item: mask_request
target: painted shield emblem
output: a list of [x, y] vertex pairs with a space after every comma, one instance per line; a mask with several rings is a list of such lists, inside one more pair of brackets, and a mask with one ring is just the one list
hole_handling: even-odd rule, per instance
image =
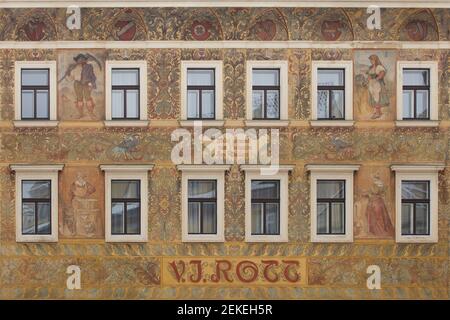
[[46, 26], [44, 22], [39, 19], [32, 19], [26, 24], [25, 25], [23, 29], [24, 29], [25, 33], [29, 40], [34, 41], [39, 41], [43, 39], [45, 35], [45, 30]]
[[337, 20], [324, 20], [321, 26], [321, 33], [324, 39], [328, 41], [333, 41], [339, 39], [342, 33], [341, 31], [342, 27], [342, 25], [341, 21]]
[[275, 37], [276, 33], [276, 24], [271, 20], [267, 19], [267, 20], [257, 22], [255, 28], [256, 26], [256, 36], [261, 40], [271, 40]]
[[425, 21], [413, 20], [415, 21], [410, 21], [406, 26], [405, 28], [409, 38], [414, 41], [421, 41], [425, 39], [427, 35], [427, 25]]
[[136, 33], [136, 25], [134, 21], [130, 20], [120, 20], [116, 22], [114, 26], [117, 28], [116, 31], [116, 35], [119, 40], [124, 41], [128, 41], [133, 40], [134, 37]]
[[210, 22], [206, 21], [199, 21], [195, 20], [192, 25], [191, 27], [191, 31], [192, 37], [196, 40], [204, 40], [208, 39], [211, 34], [210, 31], [211, 26], [212, 26]]

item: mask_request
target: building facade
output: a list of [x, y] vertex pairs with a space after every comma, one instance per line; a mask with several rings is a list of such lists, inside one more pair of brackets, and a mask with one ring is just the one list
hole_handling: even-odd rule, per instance
[[[381, 25], [370, 28], [368, 8], [314, 6], [256, 7], [252, 2], [235, 7], [220, 5], [156, 7], [149, 5], [123, 7], [84, 7], [79, 11], [80, 27], [76, 27], [78, 11], [60, 7], [0, 8], [0, 296], [4, 299], [356, 299], [449, 299], [448, 166], [450, 124], [449, 101], [450, 8], [422, 8], [406, 4], [380, 10]], [[232, 129], [278, 132], [279, 163], [276, 175], [262, 175], [262, 162], [254, 163], [174, 163], [173, 150], [183, 135], [195, 136], [195, 121], [202, 120], [203, 132], [212, 127], [222, 132]], [[80, 287], [70, 280], [70, 275], [81, 275]]]

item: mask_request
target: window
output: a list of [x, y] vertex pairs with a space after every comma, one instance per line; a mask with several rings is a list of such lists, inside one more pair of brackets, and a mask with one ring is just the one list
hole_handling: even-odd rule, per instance
[[214, 69], [197, 69], [189, 68], [187, 71], [187, 96], [187, 110], [188, 120], [201, 119], [215, 119], [215, 73]]
[[153, 165], [101, 165], [100, 167], [105, 173], [105, 237], [107, 242], [147, 242], [148, 234], [148, 171], [152, 170]]
[[395, 165], [390, 168], [395, 171], [396, 187], [396, 241], [409, 243], [420, 242], [437, 242], [438, 238], [438, 172], [444, 169], [444, 165]]
[[251, 180], [251, 194], [252, 192], [251, 205], [252, 235], [280, 235], [280, 180]]
[[106, 92], [106, 117], [105, 126], [148, 126], [147, 115], [147, 61], [136, 61], [130, 60], [128, 61], [106, 61], [106, 88], [110, 88]]
[[16, 102], [15, 119], [14, 125], [19, 126], [57, 126], [56, 117], [56, 61], [16, 61], [15, 66], [16, 70], [15, 77], [16, 89], [15, 98]]
[[188, 234], [216, 234], [217, 230], [217, 180], [188, 180]]
[[[245, 171], [245, 233], [247, 242], [284, 242], [288, 241], [288, 222], [289, 204], [288, 187], [289, 173], [294, 167], [290, 165], [279, 165], [278, 170], [274, 171], [270, 169], [270, 166], [252, 165], [241, 165], [241, 170]], [[267, 169], [269, 171], [263, 172]]]
[[288, 113], [288, 78], [287, 69], [288, 65], [287, 61], [268, 61], [247, 61], [247, 125], [256, 126], [274, 123], [281, 126], [287, 125]]
[[311, 229], [311, 242], [353, 242], [353, 180], [354, 172], [359, 170], [359, 165], [307, 165], [307, 169], [311, 174], [310, 179], [311, 187], [310, 185]]
[[229, 170], [230, 165], [179, 165], [178, 168], [182, 173], [182, 242], [224, 242], [224, 197], [225, 171]]
[[254, 120], [269, 119], [280, 119], [280, 69], [258, 69], [254, 68], [252, 71], [252, 111]]
[[16, 177], [16, 241], [21, 242], [54, 242], [58, 241], [58, 171], [62, 170], [63, 165], [11, 165], [11, 170], [15, 171]]
[[397, 107], [397, 125], [402, 126], [433, 126], [438, 124], [430, 120], [438, 120], [437, 99], [437, 63], [432, 62], [409, 61], [405, 62], [398, 62], [398, 69], [399, 77], [398, 81], [397, 98], [398, 102]]
[[115, 235], [118, 234], [140, 234], [140, 213], [141, 209], [140, 180], [111, 180], [111, 233]]
[[341, 120], [345, 119], [345, 103], [344, 105], [345, 97], [344, 93], [345, 91], [345, 84], [344, 80], [345, 76], [345, 69], [318, 69], [317, 103], [318, 117], [319, 120]]
[[345, 180], [317, 180], [317, 234], [345, 234]]
[[139, 82], [139, 69], [126, 69], [112, 68], [112, 120], [135, 119], [139, 119], [139, 93], [140, 89]]
[[353, 126], [352, 78], [352, 61], [312, 61], [312, 117], [311, 126]]
[[192, 125], [194, 121], [202, 121], [202, 124], [206, 125], [210, 124], [219, 125], [218, 121], [222, 122], [223, 118], [222, 73], [222, 61], [182, 61], [181, 68], [182, 68], [181, 79], [181, 111], [182, 125]]
[[402, 210], [401, 214], [402, 218], [402, 235], [429, 235], [430, 228], [429, 227], [430, 214], [429, 209], [430, 204], [429, 181], [413, 181], [403, 180], [401, 188], [402, 200]]

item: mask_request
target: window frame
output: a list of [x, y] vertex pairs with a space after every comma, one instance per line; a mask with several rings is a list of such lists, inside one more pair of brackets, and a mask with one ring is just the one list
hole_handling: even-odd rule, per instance
[[[117, 90], [119, 90], [123, 92], [124, 96], [123, 102], [124, 110], [124, 117], [113, 117], [111, 111], [111, 120], [116, 121], [140, 120], [140, 111], [141, 107], [140, 102], [140, 92], [141, 88], [140, 79], [140, 69], [138, 68], [126, 68], [122, 67], [120, 68], [115, 67], [111, 68], [111, 77], [115, 70], [137, 70], [138, 74], [138, 84], [136, 85], [111, 85], [111, 89], [112, 91]], [[139, 114], [135, 117], [127, 117], [127, 90], [137, 90], [138, 92], [138, 110], [137, 114]], [[112, 97], [111, 99], [111, 104], [112, 102]], [[112, 109], [112, 104], [111, 107]]]
[[[141, 192], [141, 180], [139, 179], [111, 179], [111, 188], [113, 187], [112, 186], [115, 181], [119, 181], [138, 182], [139, 192], [139, 197], [137, 198], [113, 198], [111, 193], [111, 209], [114, 203], [123, 203], [125, 211], [124, 212], [124, 232], [122, 233], [115, 233], [111, 231], [112, 236], [113, 235], [140, 235], [141, 233], [141, 229], [142, 227], [140, 223], [139, 228], [139, 232], [135, 233], [128, 233], [126, 232], [127, 226], [127, 222], [126, 224], [127, 219], [128, 209], [128, 202], [135, 202], [133, 203], [139, 202], [139, 221], [142, 213]], [[112, 217], [112, 212], [111, 215]]]
[[[407, 67], [409, 68], [402, 68], [402, 72], [406, 70], [415, 70], [419, 71], [420, 70], [424, 70], [428, 71], [428, 85], [419, 86], [415, 85], [406, 85], [402, 83], [402, 95], [405, 90], [413, 91], [413, 101], [414, 99], [413, 107], [413, 111], [414, 117], [410, 118], [407, 118], [403, 117], [403, 109], [402, 112], [402, 120], [410, 121], [413, 120], [430, 120], [430, 82], [429, 84], [431, 71], [429, 68], [413, 68]], [[426, 90], [427, 92], [428, 102], [427, 100], [428, 105], [428, 109], [427, 111], [428, 117], [424, 118], [418, 118], [417, 115], [417, 90]]]
[[[51, 195], [52, 181], [49, 179], [38, 179], [40, 180], [35, 179], [31, 180], [32, 179], [22, 179], [21, 182], [21, 192], [22, 214], [22, 235], [29, 235], [25, 233], [23, 233], [23, 224], [24, 220], [23, 209], [23, 204], [26, 203], [33, 203], [35, 212], [35, 219], [34, 217], [35, 225], [35, 233], [32, 233], [32, 235], [51, 235], [51, 231], [53, 226], [51, 222], [52, 210], [51, 205], [52, 199]], [[23, 186], [25, 181], [32, 181], [49, 182], [50, 184], [50, 195], [49, 199], [31, 198], [24, 198], [23, 195]], [[38, 215], [38, 204], [40, 203], [48, 203], [50, 207], [50, 232], [48, 233], [38, 233], [38, 226], [39, 222]]]
[[[18, 127], [37, 127], [56, 126], [58, 125], [57, 116], [57, 91], [56, 68], [56, 61], [15, 61], [15, 106], [14, 125]], [[42, 70], [48, 70], [48, 103], [47, 107], [48, 114], [48, 118], [22, 118], [22, 70], [35, 70], [37, 69]], [[36, 91], [40, 86], [28, 86], [31, 88], [35, 88], [34, 92], [34, 96], [36, 96]], [[36, 98], [34, 101], [34, 115], [36, 115]]]
[[[265, 126], [267, 125], [288, 126], [288, 105], [289, 97], [288, 93], [289, 89], [288, 84], [288, 60], [250, 60], [246, 62], [246, 125], [253, 126]], [[253, 118], [253, 69], [279, 69], [279, 116], [277, 119], [273, 118]]]
[[[436, 243], [438, 240], [438, 220], [439, 200], [438, 195], [439, 191], [438, 182], [439, 180], [438, 173], [445, 168], [444, 164], [438, 164], [434, 165], [392, 165], [391, 170], [395, 172], [395, 191], [396, 229], [396, 243]], [[429, 235], [402, 235], [402, 181], [429, 181], [429, 196], [430, 200], [429, 207]]]
[[279, 193], [278, 198], [265, 199], [259, 198], [261, 199], [255, 199], [251, 196], [251, 206], [255, 203], [263, 203], [264, 205], [263, 219], [264, 221], [263, 225], [263, 229], [265, 232], [266, 226], [266, 214], [267, 216], [266, 209], [266, 203], [277, 203], [278, 205], [278, 212], [277, 210], [278, 216], [278, 226], [279, 228], [278, 233], [269, 234], [264, 232], [263, 233], [255, 233], [251, 232], [252, 237], [253, 236], [275, 235], [280, 235], [281, 231], [280, 224], [281, 220], [280, 215], [280, 200], [281, 181], [278, 179], [271, 180], [259, 179], [252, 179], [250, 183], [251, 186], [254, 181], [256, 181], [277, 182], [278, 186], [278, 189]]
[[[149, 176], [148, 172], [152, 170], [153, 166], [152, 164], [144, 165], [136, 165], [131, 164], [127, 165], [100, 165], [100, 169], [105, 172], [105, 242], [146, 242], [148, 239], [148, 207], [149, 203], [148, 186]], [[113, 180], [140, 180], [140, 201], [141, 205], [140, 218], [140, 234], [113, 234], [111, 225], [112, 221], [112, 195], [111, 190]]]
[[420, 234], [412, 233], [405, 234], [401, 230], [402, 236], [428, 235], [430, 235], [430, 217], [431, 219], [430, 210], [430, 194], [431, 196], [430, 189], [430, 181], [428, 180], [402, 180], [401, 182], [401, 186], [403, 189], [403, 183], [405, 182], [414, 183], [421, 182], [425, 182], [427, 183], [428, 191], [428, 198], [426, 199], [403, 199], [403, 196], [401, 196], [401, 201], [402, 207], [405, 203], [409, 204], [413, 204], [413, 212], [414, 222], [413, 229], [415, 232], [416, 228], [415, 220], [416, 216], [416, 205], [420, 203], [421, 204], [426, 203], [424, 204], [428, 204], [427, 216], [428, 220], [428, 229], [426, 234]]
[[[133, 126], [143, 127], [148, 126], [148, 117], [147, 94], [147, 61], [143, 60], [107, 60], [105, 63], [106, 72], [105, 73], [105, 122], [104, 120], [105, 126], [120, 126], [124, 127]], [[114, 69], [120, 69], [124, 70], [131, 69], [138, 69], [139, 84], [132, 87], [138, 87], [139, 92], [138, 99], [138, 117], [134, 118], [112, 118], [112, 93], [113, 89], [112, 80], [112, 73]], [[124, 105], [124, 117], [126, 114], [126, 102]], [[121, 88], [126, 86], [117, 86]], [[125, 102], [126, 100], [126, 96], [124, 96]]]
[[346, 77], [345, 72], [345, 68], [318, 68], [317, 71], [325, 70], [342, 71], [343, 73], [343, 85], [339, 86], [331, 86], [317, 85], [317, 92], [320, 91], [327, 91], [330, 97], [333, 90], [339, 91], [337, 90], [343, 91], [343, 117], [339, 118], [333, 118], [331, 117], [332, 111], [332, 99], [330, 98], [328, 108], [329, 108], [328, 117], [326, 118], [319, 118], [316, 120], [330, 120], [334, 121], [345, 120], [345, 112], [346, 108], [345, 101], [345, 81]]
[[[317, 179], [316, 182], [316, 186], [318, 189], [318, 185], [317, 182], [325, 181], [332, 182], [344, 182], [344, 197], [342, 198], [321, 198], [317, 197], [316, 200], [316, 205], [320, 203], [327, 203], [330, 214], [328, 218], [329, 228], [330, 232], [326, 233], [320, 233], [316, 231], [317, 235], [345, 235], [346, 233], [346, 198], [347, 180], [343, 179]], [[332, 218], [332, 206], [330, 205], [334, 203], [343, 203], [344, 205], [344, 232], [342, 233], [335, 233], [331, 232]]]
[[[178, 165], [177, 168], [181, 173], [181, 220], [182, 242], [224, 242], [225, 240], [224, 232], [225, 190], [225, 172], [229, 170], [231, 166], [229, 165]], [[216, 180], [216, 234], [190, 234], [188, 231], [188, 180]]]
[[[273, 171], [274, 167], [263, 165], [241, 165], [240, 170], [245, 172], [245, 241], [250, 243], [253, 242], [288, 242], [288, 228], [289, 206], [289, 172], [293, 170], [294, 166], [292, 165], [278, 165], [277, 171]], [[252, 192], [251, 183], [254, 180], [279, 180], [279, 196], [280, 200], [279, 213], [279, 234], [268, 234], [260, 235], [252, 234], [252, 213], [251, 209], [252, 199], [251, 190]]]
[[[278, 71], [278, 76], [279, 84], [272, 86], [254, 85], [252, 82], [252, 120], [264, 120], [262, 121], [271, 120], [280, 120], [281, 108], [281, 95], [280, 91], [281, 85], [281, 72], [280, 68], [271, 68], [254, 67], [252, 70], [252, 81], [253, 79], [253, 70], [268, 71]], [[267, 91], [278, 91], [279, 102], [278, 102], [280, 107], [278, 111], [278, 116], [275, 118], [267, 118]], [[263, 91], [264, 93], [262, 108], [263, 108], [263, 118], [257, 118], [253, 117], [253, 91]]]
[[[310, 234], [311, 242], [324, 243], [338, 243], [353, 242], [353, 214], [354, 196], [353, 192], [354, 188], [354, 173], [359, 170], [359, 165], [350, 165], [307, 165], [306, 167], [307, 171], [310, 171], [310, 201], [311, 223]], [[345, 234], [335, 234], [331, 233], [327, 234], [319, 234], [317, 231], [317, 187], [318, 189], [317, 182], [321, 180], [341, 180], [345, 181], [345, 213], [344, 217], [345, 223]]]
[[[352, 126], [354, 122], [353, 115], [353, 61], [349, 60], [329, 60], [331, 61], [312, 60], [311, 77], [311, 126]], [[317, 104], [319, 86], [318, 83], [318, 70], [327, 70], [325, 69], [335, 70], [339, 69], [344, 71], [344, 80], [343, 84], [344, 96], [344, 104], [343, 108], [344, 114], [344, 118], [319, 118]], [[329, 112], [331, 112], [330, 108]]]
[[[33, 117], [29, 118], [23, 116], [23, 101], [21, 98], [20, 112], [21, 110], [21, 120], [32, 121], [41, 121], [50, 120], [50, 68], [21, 68], [20, 73], [21, 71], [21, 83], [23, 78], [23, 71], [38, 70], [47, 70], [47, 81], [48, 79], [47, 85], [26, 85], [20, 84], [21, 90], [21, 97], [24, 90], [33, 91], [33, 104], [32, 108], [33, 112]], [[48, 94], [47, 105], [47, 112], [48, 116], [44, 118], [37, 118], [37, 90], [47, 90]]]
[[[200, 203], [202, 204], [200, 208], [201, 208], [200, 219], [200, 230], [203, 231], [203, 202], [214, 202], [216, 206], [216, 227], [215, 225], [216, 232], [212, 233], [201, 232], [197, 233], [190, 233], [188, 229], [188, 235], [216, 235], [217, 233], [217, 179], [208, 179], [204, 178], [200, 179], [195, 179], [189, 178], [187, 182], [188, 182], [188, 194], [187, 198], [188, 204], [188, 209], [191, 202]], [[191, 181], [214, 181], [215, 189], [216, 196], [213, 198], [193, 198], [189, 197], [189, 182]], [[188, 215], [188, 225], [189, 223], [189, 213]]]
[[[397, 113], [396, 126], [438, 126], [438, 106], [438, 61], [397, 61]], [[403, 118], [403, 92], [404, 88], [403, 81], [403, 70], [421, 70], [425, 69], [429, 70], [428, 108], [428, 118]], [[416, 111], [416, 105], [414, 105], [414, 114]], [[415, 96], [413, 101], [416, 101]]]
[[[213, 85], [197, 85], [197, 86], [186, 84], [187, 88], [186, 89], [188, 95], [190, 90], [198, 90], [199, 92], [199, 113], [200, 117], [198, 118], [192, 118], [188, 116], [189, 114], [189, 99], [186, 100], [187, 116], [187, 120], [193, 121], [214, 120], [216, 119], [216, 81], [215, 76], [216, 78], [216, 72], [215, 68], [195, 68], [189, 67], [186, 72], [188, 76], [190, 70], [204, 70], [213, 71], [214, 78], [214, 82]], [[214, 101], [214, 108], [213, 117], [211, 118], [205, 118], [203, 117], [202, 102], [203, 101], [202, 96], [202, 91], [205, 90], [211, 90], [213, 91]]]
[[[182, 125], [192, 126], [194, 122], [201, 121], [202, 124], [207, 125], [216, 125], [218, 126], [223, 125], [223, 60], [183, 60], [181, 63], [180, 95], [181, 117]], [[214, 69], [214, 118], [188, 118], [188, 85], [187, 78], [189, 69]]]
[[[58, 240], [58, 173], [63, 169], [64, 165], [26, 165], [18, 164], [16, 165], [11, 165], [10, 169], [15, 172], [15, 199], [16, 221], [16, 242], [57, 242]], [[45, 180], [51, 182], [50, 193], [50, 234], [23, 234], [23, 216], [22, 209], [23, 205], [22, 186], [22, 181], [33, 180], [41, 181]]]

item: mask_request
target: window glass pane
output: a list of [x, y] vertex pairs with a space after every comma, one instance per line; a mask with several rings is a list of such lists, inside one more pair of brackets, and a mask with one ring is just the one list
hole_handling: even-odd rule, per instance
[[252, 98], [252, 102], [253, 118], [263, 118], [264, 113], [263, 110], [264, 91], [258, 90], [253, 90]]
[[48, 118], [49, 116], [48, 111], [49, 109], [48, 92], [47, 90], [37, 90], [36, 95], [36, 108], [37, 118]]
[[188, 118], [200, 118], [199, 111], [199, 91], [197, 90], [189, 90], [188, 93], [188, 104], [187, 108]]
[[344, 118], [344, 91], [342, 90], [333, 90], [332, 93], [332, 118]]
[[21, 76], [22, 85], [27, 86], [47, 86], [49, 82], [48, 81], [48, 70], [44, 69], [22, 69], [22, 78]]
[[214, 70], [194, 69], [188, 69], [188, 73], [187, 77], [188, 82], [188, 86], [210, 86], [214, 85]]
[[266, 219], [266, 234], [279, 234], [279, 204], [277, 203], [267, 203], [266, 206], [266, 211], [265, 215]]
[[214, 202], [209, 202], [207, 203], [203, 203], [203, 207], [202, 218], [203, 228], [202, 232], [206, 234], [215, 234], [216, 232], [216, 203]]
[[111, 230], [113, 234], [123, 234], [124, 232], [124, 203], [120, 202], [114, 202], [112, 203], [111, 212]]
[[188, 207], [188, 233], [193, 234], [197, 234], [201, 232], [200, 227], [200, 209], [201, 203], [199, 202], [189, 202]]
[[50, 189], [51, 182], [49, 181], [31, 180], [23, 180], [22, 183], [22, 198], [25, 199], [50, 199]]
[[429, 212], [428, 204], [424, 203], [420, 203], [416, 204], [416, 230], [415, 234], [421, 235], [425, 235], [429, 233], [429, 216], [428, 212]]
[[251, 213], [252, 215], [251, 220], [252, 230], [252, 234], [262, 234], [263, 232], [263, 204], [261, 203], [252, 203], [251, 208]]
[[403, 85], [415, 85], [413, 86], [428, 85], [429, 83], [429, 78], [428, 76], [429, 70], [405, 70], [404, 68], [403, 73]]
[[402, 233], [404, 235], [413, 234], [413, 210], [414, 204], [410, 203], [403, 203], [402, 206], [401, 219], [402, 219], [401, 223]]
[[323, 86], [343, 86], [344, 84], [344, 70], [323, 69], [319, 69], [318, 72], [318, 85]]
[[139, 234], [140, 232], [140, 203], [138, 202], [131, 202], [127, 203], [127, 212], [126, 216], [127, 226], [127, 234]]
[[34, 110], [33, 112], [34, 104], [34, 92], [31, 90], [22, 90], [21, 101], [21, 108], [22, 118], [33, 118], [34, 116]]
[[112, 193], [111, 197], [114, 199], [136, 199], [140, 197], [140, 182], [138, 181], [118, 180], [114, 180], [111, 184], [111, 193]]
[[35, 205], [36, 204], [32, 203], [23, 202], [22, 205], [22, 234], [34, 234], [35, 232]]
[[318, 234], [322, 234], [329, 233], [329, 228], [328, 224], [329, 220], [328, 215], [329, 215], [328, 208], [329, 208], [328, 203], [317, 203], [317, 232]]
[[328, 181], [320, 180], [318, 181], [317, 182], [317, 196], [318, 198], [329, 199], [331, 198], [336, 199], [344, 199], [345, 197], [345, 181]]
[[279, 118], [279, 101], [280, 99], [278, 90], [268, 90], [267, 93], [267, 102], [266, 100], [267, 106], [267, 118]]
[[213, 119], [214, 117], [214, 109], [215, 105], [214, 96], [214, 91], [212, 90], [203, 90], [202, 93], [202, 117], [204, 118], [208, 118]]
[[331, 206], [332, 221], [331, 224], [331, 233], [339, 233], [343, 234], [345, 231], [345, 216], [344, 203], [332, 203]]
[[428, 94], [428, 90], [417, 90], [416, 92], [416, 96], [417, 118], [428, 118], [428, 99], [429, 95]]
[[402, 181], [402, 199], [429, 199], [428, 181]]
[[403, 102], [403, 118], [413, 118], [414, 116], [414, 102], [413, 98], [414, 92], [413, 90], [403, 90], [402, 98]]
[[258, 86], [278, 86], [279, 84], [279, 69], [270, 70], [254, 69], [253, 70], [252, 75], [252, 79], [253, 85]]
[[124, 118], [124, 91], [122, 90], [113, 90], [112, 93], [112, 117], [115, 118]]
[[188, 183], [188, 197], [191, 198], [215, 198], [216, 196], [216, 180], [189, 180]]
[[50, 203], [39, 203], [37, 204], [38, 214], [38, 233], [41, 234], [50, 234], [51, 232], [51, 228], [50, 207]]
[[112, 85], [134, 86], [139, 85], [139, 73], [138, 69], [113, 69], [112, 72]]
[[318, 118], [329, 118], [329, 91], [327, 90], [320, 90], [318, 91], [317, 102], [318, 114]]
[[272, 181], [256, 180], [252, 180], [251, 185], [252, 199], [279, 199], [279, 181]]
[[127, 90], [127, 118], [139, 118], [139, 91], [137, 90]]

